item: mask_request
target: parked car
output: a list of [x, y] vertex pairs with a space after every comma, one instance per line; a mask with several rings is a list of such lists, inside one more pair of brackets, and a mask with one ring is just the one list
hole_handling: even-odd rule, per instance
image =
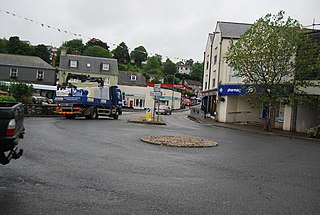
[[172, 113], [172, 112], [171, 108], [166, 105], [160, 105], [158, 110], [158, 107], [155, 108], [155, 112], [158, 114], [163, 114], [167, 115], [167, 114], [171, 115]]

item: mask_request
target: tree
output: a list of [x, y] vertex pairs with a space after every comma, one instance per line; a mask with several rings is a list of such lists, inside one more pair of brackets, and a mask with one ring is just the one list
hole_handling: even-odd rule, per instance
[[165, 63], [163, 65], [163, 71], [165, 75], [173, 75], [177, 72], [176, 65], [169, 59], [167, 59]]
[[106, 42], [101, 41], [100, 39], [93, 38], [89, 40], [86, 45], [88, 46], [86, 47], [95, 46], [99, 46], [109, 51], [109, 47]]
[[112, 56], [110, 52], [104, 48], [103, 48], [99, 46], [95, 45], [96, 46], [89, 46], [85, 51], [83, 54], [83, 55], [88, 56], [96, 57], [111, 58]]
[[280, 102], [297, 93], [298, 86], [305, 86], [305, 82], [298, 83], [295, 77], [295, 61], [294, 57], [297, 53], [297, 49], [305, 46], [304, 39], [305, 35], [299, 22], [289, 17], [284, 21], [284, 12], [280, 11], [277, 15], [268, 14], [255, 22], [252, 27], [243, 34], [238, 41], [230, 45], [229, 52], [226, 58], [228, 63], [236, 72], [236, 76], [242, 77], [244, 84], [256, 86], [250, 90], [245, 97], [252, 107], [261, 107], [262, 103], [267, 109], [266, 131], [270, 131], [271, 119], [273, 110], [278, 107]]
[[26, 55], [33, 55], [33, 50], [30, 46], [30, 45], [24, 42], [20, 41], [19, 37], [15, 36], [11, 37], [10, 37], [8, 42], [7, 45], [7, 50], [9, 54]]
[[113, 53], [113, 57], [117, 59], [118, 61], [118, 63], [126, 63], [124, 64], [130, 63], [130, 58], [128, 49], [127, 45], [123, 42], [122, 42], [111, 52]]
[[161, 67], [161, 61], [158, 57], [154, 56], [150, 57], [149, 57], [145, 66], [145, 71], [148, 72], [150, 70], [156, 69], [160, 69]]
[[7, 47], [8, 45], [8, 39], [7, 41], [4, 37], [4, 39], [0, 39], [0, 53], [8, 53]]
[[51, 62], [50, 57], [50, 53], [45, 45], [41, 44], [39, 45], [37, 45], [34, 50], [34, 55], [39, 57], [43, 60], [50, 64]]
[[202, 81], [203, 77], [204, 68], [203, 63], [197, 62], [195, 63], [193, 63], [191, 72], [190, 74], [192, 78], [197, 80]]
[[85, 50], [85, 46], [82, 41], [81, 39], [74, 39], [69, 41], [68, 41], [64, 43], [63, 44], [62, 46], [66, 48], [67, 48], [67, 54], [77, 54], [75, 53], [82, 55]]
[[33, 91], [33, 87], [34, 86], [23, 83], [17, 82], [13, 82], [10, 84], [9, 91], [10, 95], [14, 97], [16, 100], [21, 102], [26, 101], [32, 96]]
[[148, 56], [146, 49], [142, 46], [138, 46], [140, 47], [137, 47], [132, 51], [130, 55], [131, 59], [133, 59], [136, 65], [140, 67], [141, 67], [143, 61], [146, 61]]

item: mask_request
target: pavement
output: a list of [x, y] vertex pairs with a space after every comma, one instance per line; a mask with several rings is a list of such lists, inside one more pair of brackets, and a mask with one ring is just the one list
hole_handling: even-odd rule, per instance
[[263, 125], [258, 124], [244, 123], [223, 123], [215, 121], [214, 119], [208, 118], [203, 121], [198, 120], [188, 116], [189, 119], [205, 125], [207, 126], [211, 126], [220, 127], [239, 130], [266, 135], [270, 135], [286, 137], [291, 138], [301, 139], [311, 141], [315, 141], [320, 143], [320, 139], [314, 138], [310, 138], [305, 135], [307, 134], [303, 132], [299, 132], [285, 131], [280, 129], [274, 128], [269, 132], [263, 130]]
[[[207, 118], [203, 121], [188, 116], [189, 119], [204, 125], [209, 126], [221, 127], [226, 128], [239, 130], [249, 132], [256, 133], [264, 135], [269, 135], [280, 136], [290, 138], [302, 139], [303, 140], [319, 142], [320, 144], [320, 139], [314, 138], [310, 138], [305, 135], [307, 134], [303, 132], [299, 132], [285, 131], [280, 129], [274, 128], [272, 128], [271, 132], [264, 131], [263, 129], [263, 125], [258, 124], [246, 123], [224, 123], [218, 122], [213, 119], [209, 118]], [[137, 119], [132, 119], [128, 120], [128, 122], [139, 123], [146, 123], [145, 119], [143, 118], [135, 118]], [[149, 124], [151, 124], [166, 125], [165, 121], [161, 118], [160, 122], [149, 122]], [[189, 111], [189, 109], [181, 109], [177, 110], [174, 110], [174, 112], [182, 112]]]

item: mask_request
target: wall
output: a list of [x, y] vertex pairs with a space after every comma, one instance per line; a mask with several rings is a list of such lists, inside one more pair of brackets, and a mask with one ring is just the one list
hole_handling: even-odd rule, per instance
[[[56, 71], [54, 70], [31, 68], [26, 67], [8, 66], [2, 66], [1, 64], [0, 69], [0, 80], [7, 81], [14, 80], [23, 82], [39, 84], [46, 85], [55, 85], [56, 79]], [[18, 77], [14, 79], [10, 78], [10, 68], [14, 68], [18, 69]], [[38, 80], [36, 79], [36, 75], [38, 70], [44, 71], [44, 79], [42, 80]]]
[[319, 120], [320, 118], [319, 114], [316, 108], [311, 108], [306, 105], [302, 105], [298, 107], [297, 114], [297, 118], [296, 131], [299, 132], [304, 132], [308, 129], [315, 126], [317, 124], [317, 120]]

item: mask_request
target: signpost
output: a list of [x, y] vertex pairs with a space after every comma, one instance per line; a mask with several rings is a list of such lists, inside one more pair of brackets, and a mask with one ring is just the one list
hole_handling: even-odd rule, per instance
[[[160, 99], [161, 95], [162, 97], [162, 92], [160, 91], [150, 91], [150, 97], [151, 95], [154, 99], [154, 103], [153, 108], [154, 109], [153, 116], [153, 121], [155, 121], [155, 114], [156, 110], [155, 112], [156, 106], [156, 101], [159, 101]], [[159, 113], [158, 116], [157, 120], [159, 121]], [[159, 107], [159, 102], [158, 103], [158, 109]]]

